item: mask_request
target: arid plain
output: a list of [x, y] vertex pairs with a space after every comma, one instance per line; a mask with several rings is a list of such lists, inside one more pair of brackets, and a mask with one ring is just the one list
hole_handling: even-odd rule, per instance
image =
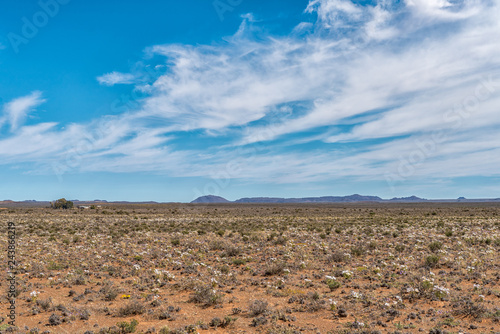
[[[500, 333], [500, 204], [478, 203], [358, 204], [307, 204], [286, 205], [232, 204], [195, 205], [191, 204], [107, 204], [89, 209], [58, 210], [38, 207], [14, 207], [0, 211], [0, 218], [6, 230], [0, 237], [5, 250], [8, 244], [7, 223], [12, 221], [16, 227], [17, 294], [16, 305], [16, 333], [231, 333]], [[5, 277], [2, 281], [0, 331], [9, 332], [7, 282]], [[7, 273], [7, 251], [1, 253], [1, 271]]]

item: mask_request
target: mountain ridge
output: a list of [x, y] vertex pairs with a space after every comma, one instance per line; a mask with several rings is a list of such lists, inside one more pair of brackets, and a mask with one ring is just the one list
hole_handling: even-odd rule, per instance
[[414, 195], [406, 197], [396, 197], [389, 199], [383, 199], [378, 196], [352, 194], [354, 195], [340, 196], [329, 196], [311, 197], [293, 198], [271, 197], [246, 197], [238, 199], [234, 201], [230, 201], [222, 197], [213, 195], [201, 196], [190, 203], [194, 204], [199, 203], [269, 203], [319, 203], [352, 203], [365, 202], [388, 203], [398, 203], [449, 202], [467, 202], [471, 203], [484, 202], [496, 202], [500, 201], [500, 198], [468, 199], [461, 197], [454, 199], [433, 199], [431, 200], [418, 197]]
[[367, 202], [388, 202], [392, 201], [403, 202], [412, 202], [419, 201], [424, 202], [428, 200], [414, 196], [398, 198], [394, 198], [389, 200], [383, 199], [378, 196], [363, 195], [357, 194], [342, 196], [329, 196], [311, 197], [293, 198], [271, 197], [247, 197], [238, 199], [234, 201], [230, 201], [222, 197], [213, 195], [201, 196], [190, 203], [344, 203]]

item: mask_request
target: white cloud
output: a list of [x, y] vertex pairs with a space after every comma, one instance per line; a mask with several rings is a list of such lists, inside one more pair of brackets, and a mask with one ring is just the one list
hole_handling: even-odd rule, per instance
[[305, 11], [311, 13], [316, 12], [321, 23], [328, 28], [335, 28], [342, 27], [349, 24], [351, 21], [360, 19], [363, 13], [363, 9], [359, 6], [348, 0], [311, 0]]
[[17, 130], [20, 125], [24, 122], [30, 112], [32, 112], [36, 107], [45, 102], [40, 91], [35, 91], [28, 95], [23, 97], [17, 98], [7, 103], [3, 107], [3, 115], [0, 119], [0, 126], [6, 123], [10, 124], [11, 131]]
[[369, 7], [368, 11], [369, 11], [372, 18], [365, 25], [365, 30], [367, 39], [382, 40], [386, 40], [397, 36], [398, 32], [398, 28], [394, 27], [390, 25], [390, 21], [393, 16], [390, 12], [379, 5], [373, 7]]
[[135, 77], [133, 74], [127, 73], [122, 73], [114, 71], [115, 72], [108, 73], [101, 76], [97, 78], [98, 82], [103, 85], [110, 86], [112, 86], [116, 84], [132, 84], [134, 81]]
[[405, 0], [408, 7], [414, 10], [415, 14], [435, 19], [446, 20], [454, 20], [466, 18], [478, 13], [479, 9], [480, 1], [457, 1], [451, 2], [444, 0]]

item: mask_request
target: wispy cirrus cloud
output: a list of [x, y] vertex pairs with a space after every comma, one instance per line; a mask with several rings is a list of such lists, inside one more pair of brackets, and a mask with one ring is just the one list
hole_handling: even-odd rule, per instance
[[132, 84], [134, 81], [135, 77], [133, 74], [127, 73], [122, 73], [114, 71], [115, 72], [108, 73], [98, 77], [97, 79], [100, 84], [107, 86], [112, 86], [118, 84]]
[[30, 94], [26, 96], [17, 98], [7, 103], [3, 107], [3, 114], [0, 120], [0, 127], [4, 124], [10, 124], [10, 130], [13, 131], [17, 130], [23, 123], [28, 116], [34, 109], [40, 105], [45, 102], [40, 91], [35, 91]]

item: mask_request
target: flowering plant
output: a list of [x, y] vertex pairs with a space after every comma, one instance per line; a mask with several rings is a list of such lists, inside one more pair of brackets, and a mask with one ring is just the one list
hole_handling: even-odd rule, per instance
[[437, 298], [443, 298], [449, 295], [449, 289], [445, 288], [441, 286], [437, 286], [436, 284], [433, 289], [434, 293]]
[[343, 272], [342, 270], [342, 274], [344, 278], [348, 279], [352, 278], [353, 274], [352, 272], [348, 270], [344, 270]]
[[337, 302], [332, 299], [329, 299], [330, 309], [331, 310], [333, 311], [336, 310], [337, 306]]
[[30, 294], [31, 299], [34, 303], [36, 301], [39, 294], [39, 292], [37, 291], [32, 291]]

